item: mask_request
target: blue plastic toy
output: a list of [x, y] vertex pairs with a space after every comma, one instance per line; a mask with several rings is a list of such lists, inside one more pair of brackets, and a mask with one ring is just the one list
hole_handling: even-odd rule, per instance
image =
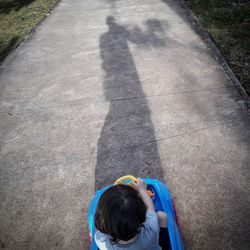
[[[178, 222], [176, 214], [175, 206], [167, 187], [161, 181], [148, 178], [143, 179], [147, 185], [148, 192], [152, 199], [154, 203], [156, 211], [164, 211], [168, 216], [168, 229], [171, 247], [172, 250], [182, 250], [183, 246], [180, 233], [178, 226]], [[94, 240], [95, 231], [94, 220], [95, 211], [100, 197], [104, 191], [111, 186], [108, 186], [104, 188], [96, 192], [96, 193], [90, 204], [88, 216], [89, 228], [89, 232], [91, 244], [91, 250], [98, 250], [97, 246]], [[136, 180], [136, 178], [132, 176], [125, 176], [118, 179], [114, 185], [123, 183], [124, 184], [130, 184], [131, 182]]]

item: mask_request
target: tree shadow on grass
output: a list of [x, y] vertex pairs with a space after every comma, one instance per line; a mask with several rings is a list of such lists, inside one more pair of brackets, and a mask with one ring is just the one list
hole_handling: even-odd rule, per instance
[[7, 56], [10, 51], [18, 45], [19, 41], [19, 36], [14, 36], [9, 42], [7, 46], [2, 50], [0, 50], [0, 61], [1, 61]]
[[13, 10], [19, 10], [25, 6], [26, 6], [32, 3], [35, 0], [3, 0], [1, 1], [0, 2], [0, 14], [3, 13], [7, 14]]

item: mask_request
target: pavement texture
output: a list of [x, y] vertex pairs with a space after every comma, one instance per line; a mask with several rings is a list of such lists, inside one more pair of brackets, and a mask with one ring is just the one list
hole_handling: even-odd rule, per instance
[[250, 215], [250, 183], [249, 179], [250, 155], [250, 114], [232, 83], [187, 18], [188, 13], [179, 1], [143, 0], [114, 1], [110, 0], [62, 0], [48, 17], [25, 42], [0, 65], [0, 96], [1, 100], [0, 123], [1, 134], [0, 165], [0, 249], [88, 249], [87, 220], [88, 204], [96, 189], [113, 182], [116, 178], [126, 174], [161, 179], [167, 183], [176, 202], [185, 249], [250, 249], [249, 221]]

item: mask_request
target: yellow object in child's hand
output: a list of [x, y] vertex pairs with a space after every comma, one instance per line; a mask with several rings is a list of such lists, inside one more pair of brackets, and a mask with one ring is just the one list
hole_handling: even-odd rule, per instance
[[[126, 184], [125, 181], [131, 181], [128, 183], [129, 185], [132, 184], [134, 182], [136, 183], [137, 182], [137, 178], [133, 177], [135, 176], [130, 175], [126, 175], [126, 176], [121, 177], [115, 181], [114, 185], [125, 184]], [[147, 190], [148, 195], [152, 198], [153, 198], [154, 194], [151, 190]]]

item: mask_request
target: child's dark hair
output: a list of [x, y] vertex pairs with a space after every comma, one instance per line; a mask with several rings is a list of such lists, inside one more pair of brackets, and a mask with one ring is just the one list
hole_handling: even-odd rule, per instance
[[106, 190], [102, 195], [98, 203], [95, 215], [95, 226], [101, 233], [107, 234], [111, 236], [113, 241], [123, 240], [126, 241], [131, 239], [136, 236], [146, 219], [146, 207], [144, 203], [137, 190], [132, 187], [128, 185], [115, 185]]

